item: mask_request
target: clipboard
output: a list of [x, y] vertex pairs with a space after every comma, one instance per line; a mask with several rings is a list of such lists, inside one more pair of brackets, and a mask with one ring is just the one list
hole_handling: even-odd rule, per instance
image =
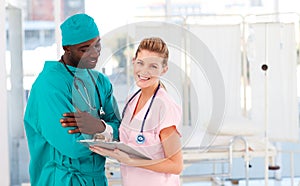
[[102, 140], [88, 139], [84, 139], [86, 140], [78, 140], [79, 143], [81, 143], [86, 146], [96, 146], [110, 150], [118, 149], [126, 153], [131, 157], [136, 158], [138, 158], [150, 160], [152, 159], [129, 146], [121, 142], [106, 142]]

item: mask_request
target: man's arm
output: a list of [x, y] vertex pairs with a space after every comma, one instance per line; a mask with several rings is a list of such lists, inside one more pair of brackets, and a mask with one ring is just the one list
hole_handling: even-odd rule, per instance
[[[114, 140], [118, 140], [119, 136], [118, 130], [120, 123], [120, 117], [117, 103], [113, 95], [113, 90], [112, 86], [107, 77], [103, 76], [102, 75], [102, 79], [98, 81], [98, 87], [102, 87], [100, 91], [102, 103], [103, 103], [103, 108], [105, 112], [101, 119], [96, 118], [87, 112], [83, 112], [78, 109], [77, 108], [77, 112], [65, 113], [63, 114], [64, 118], [61, 118], [60, 122], [63, 127], [68, 128], [69, 133], [72, 134], [80, 133], [91, 134], [103, 133], [104, 132], [111, 133], [111, 129], [112, 131]], [[76, 127], [72, 129], [69, 127]]]
[[25, 119], [26, 124], [29, 125], [36, 130], [37, 135], [39, 135], [45, 140], [52, 146], [63, 154], [70, 157], [75, 158], [86, 156], [92, 153], [87, 148], [76, 141], [84, 138], [81, 134], [71, 135], [68, 134], [68, 130], [60, 126], [59, 121], [61, 117], [63, 112], [75, 110], [71, 102], [71, 95], [68, 94], [67, 88], [65, 83], [58, 83], [46, 81], [42, 82], [37, 84], [35, 88], [31, 92], [30, 98], [27, 104]]

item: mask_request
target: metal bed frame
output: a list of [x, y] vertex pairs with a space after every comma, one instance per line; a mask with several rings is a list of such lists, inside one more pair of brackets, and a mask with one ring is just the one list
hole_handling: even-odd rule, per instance
[[[265, 150], [254, 151], [250, 150], [249, 145], [246, 139], [242, 136], [233, 136], [229, 141], [228, 145], [216, 146], [212, 146], [206, 151], [200, 148], [183, 148], [183, 154], [185, 166], [189, 166], [195, 163], [210, 163], [214, 165], [220, 163], [223, 165], [227, 163], [227, 171], [224, 171], [223, 166], [222, 167], [222, 171], [217, 173], [214, 168], [213, 173], [207, 174], [200, 174], [192, 176], [181, 176], [184, 182], [199, 180], [203, 180], [204, 177], [211, 181], [217, 185], [224, 185], [225, 178], [231, 179], [232, 173], [233, 162], [233, 158], [243, 158], [244, 162], [245, 170], [245, 181], [247, 186], [249, 185], [249, 175], [250, 161], [252, 158], [265, 157]], [[275, 162], [274, 157], [276, 156], [277, 152], [273, 150], [269, 150], [267, 155], [271, 163], [271, 167], [274, 167]], [[243, 150], [237, 151], [234, 150], [234, 145], [237, 141], [241, 141], [244, 147]]]

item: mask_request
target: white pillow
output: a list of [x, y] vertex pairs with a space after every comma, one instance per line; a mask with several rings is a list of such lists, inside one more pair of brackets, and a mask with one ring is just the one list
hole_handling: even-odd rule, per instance
[[217, 135], [240, 136], [259, 136], [264, 134], [264, 126], [263, 124], [260, 126], [257, 124], [246, 118], [238, 117], [240, 118], [229, 118], [225, 119], [221, 127], [218, 131]]

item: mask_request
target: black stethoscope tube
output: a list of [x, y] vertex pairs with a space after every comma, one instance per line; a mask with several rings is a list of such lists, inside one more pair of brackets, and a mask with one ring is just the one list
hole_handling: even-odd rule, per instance
[[[159, 83], [151, 99], [151, 101], [148, 107], [142, 122], [142, 125], [140, 130], [140, 134], [137, 136], [136, 141], [139, 145], [140, 144], [144, 143], [145, 139], [144, 134], [143, 136], [143, 131], [145, 123], [147, 117], [154, 100], [154, 98], [155, 98], [158, 91], [160, 87], [160, 83]], [[133, 95], [128, 101], [124, 107], [122, 114], [122, 118], [123, 118], [126, 110], [129, 104], [133, 99], [141, 90], [140, 88], [134, 95], [133, 93]]]

